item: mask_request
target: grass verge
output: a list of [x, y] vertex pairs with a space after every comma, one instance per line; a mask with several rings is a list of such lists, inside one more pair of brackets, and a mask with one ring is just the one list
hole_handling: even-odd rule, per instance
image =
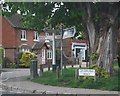
[[37, 77], [34, 79], [32, 79], [32, 81], [38, 83], [47, 85], [58, 86], [70, 87], [75, 88], [81, 88], [96, 89], [105, 90], [116, 91], [120, 91], [119, 80], [120, 82], [120, 71], [117, 65], [118, 64], [114, 64], [114, 68], [115, 70], [114, 74], [110, 77], [106, 79], [104, 78], [97, 78], [97, 80], [95, 81], [92, 79], [88, 79], [84, 80], [82, 77], [78, 80], [75, 79], [75, 68], [64, 69], [63, 71], [63, 75], [58, 79], [55, 72], [51, 71], [44, 72], [42, 76], [41, 77]]

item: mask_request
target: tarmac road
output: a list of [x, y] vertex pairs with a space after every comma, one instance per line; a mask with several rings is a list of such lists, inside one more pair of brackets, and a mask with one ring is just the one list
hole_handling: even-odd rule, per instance
[[10, 70], [7, 72], [3, 72], [2, 75], [2, 84], [6, 84], [4, 85], [14, 87], [18, 89], [18, 92], [22, 92], [23, 94], [23, 92], [31, 94], [32, 93], [40, 94], [44, 93], [49, 94], [111, 94], [115, 95], [116, 94], [117, 96], [118, 92], [116, 91], [103, 91], [94, 89], [90, 89], [76, 88], [71, 88], [61, 87], [53, 86], [38, 84], [30, 81], [26, 79], [30, 74], [30, 73], [29, 69], [16, 69], [14, 70]]

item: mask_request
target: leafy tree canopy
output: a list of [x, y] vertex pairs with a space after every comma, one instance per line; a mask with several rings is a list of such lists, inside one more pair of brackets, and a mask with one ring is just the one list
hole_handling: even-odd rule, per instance
[[[59, 29], [61, 23], [65, 25], [65, 27], [76, 26], [79, 35], [80, 30], [81, 32], [85, 32], [86, 30], [86, 26], [84, 25], [86, 21], [85, 18], [87, 15], [86, 9], [87, 7], [87, 2], [84, 3], [84, 2], [49, 2], [7, 2], [5, 3], [4, 3], [2, 8], [3, 10], [2, 15], [6, 15], [9, 16], [9, 15], [17, 13], [18, 9], [19, 10], [21, 15], [22, 15], [23, 26], [30, 28], [34, 28], [38, 30], [40, 30], [44, 28], [44, 27], [48, 27], [53, 28], [53, 27]], [[118, 8], [118, 4], [116, 3], [90, 3], [92, 12], [92, 18], [96, 26], [94, 27], [99, 28], [99, 22], [101, 18], [103, 12], [104, 13], [108, 13], [113, 15], [112, 12], [108, 11], [111, 8]], [[119, 20], [120, 22], [120, 19]]]

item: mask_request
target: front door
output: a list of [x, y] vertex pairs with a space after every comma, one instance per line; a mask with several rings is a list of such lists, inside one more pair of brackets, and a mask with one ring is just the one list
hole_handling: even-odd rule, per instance
[[42, 49], [42, 64], [45, 64], [45, 49]]
[[80, 51], [82, 55], [82, 60], [85, 60], [85, 49], [83, 48], [76, 48], [75, 53], [75, 54], [77, 58]]

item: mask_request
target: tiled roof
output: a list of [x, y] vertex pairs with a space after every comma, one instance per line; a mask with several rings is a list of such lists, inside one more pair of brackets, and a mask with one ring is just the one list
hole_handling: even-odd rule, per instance
[[23, 27], [21, 21], [22, 18], [20, 14], [15, 14], [9, 17], [5, 17], [10, 21], [10, 24], [11, 22], [14, 27], [18, 27], [22, 28]]
[[38, 42], [34, 45], [32, 49], [35, 50], [41, 49], [44, 45], [47, 49], [48, 49], [52, 48], [51, 47], [50, 43], [45, 42], [45, 40], [41, 40], [43, 41]]
[[9, 17], [5, 17], [12, 26], [18, 28], [25, 29], [34, 30], [36, 29], [28, 28], [24, 27], [22, 24], [21, 19], [22, 21], [22, 16], [19, 14], [15, 14]]

